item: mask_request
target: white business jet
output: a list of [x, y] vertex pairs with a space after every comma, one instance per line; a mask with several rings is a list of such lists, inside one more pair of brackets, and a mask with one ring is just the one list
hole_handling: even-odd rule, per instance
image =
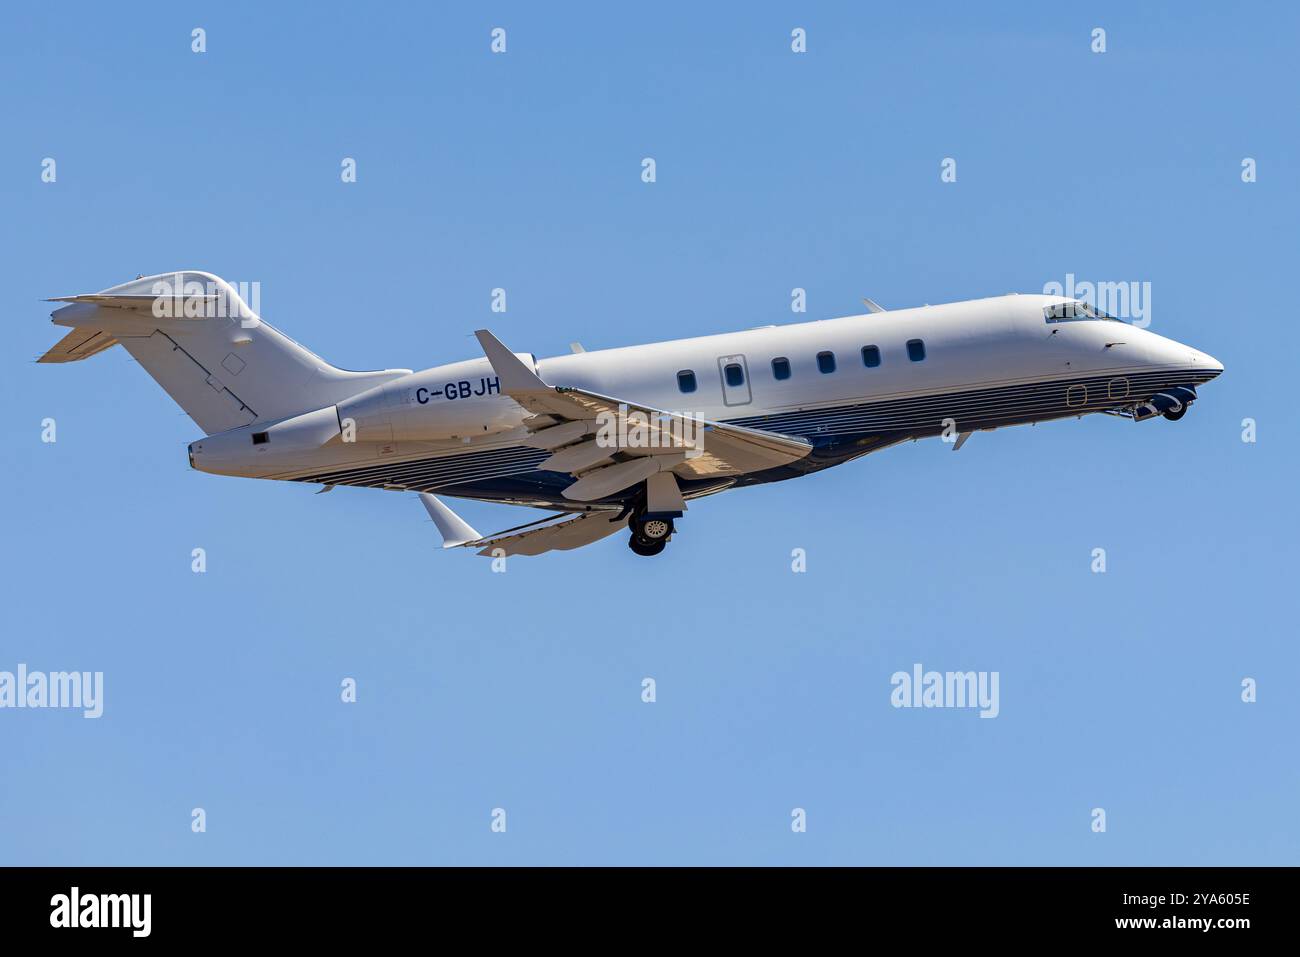
[[[890, 311], [866, 299], [868, 314], [589, 352], [574, 343], [573, 354], [543, 359], [510, 350], [486, 329], [476, 333], [485, 356], [426, 369], [353, 372], [334, 367], [257, 317], [233, 286], [209, 273], [190, 271], [136, 279], [91, 295], [63, 297], [51, 320], [72, 330], [39, 360], [48, 363], [81, 360], [120, 343], [206, 433], [188, 447], [192, 467], [214, 474], [377, 488], [418, 493], [448, 547], [471, 547], [486, 555], [532, 555], [586, 545], [624, 529], [640, 556], [661, 553], [689, 502], [724, 490], [804, 476], [907, 440], [940, 436], [958, 450], [974, 432], [1099, 412], [1133, 419], [1181, 419], [1203, 384], [1223, 372], [1219, 362], [1201, 351], [1112, 318], [1083, 301], [1049, 295], [1013, 295]], [[484, 537], [461, 519], [435, 494], [559, 510], [540, 520]]]

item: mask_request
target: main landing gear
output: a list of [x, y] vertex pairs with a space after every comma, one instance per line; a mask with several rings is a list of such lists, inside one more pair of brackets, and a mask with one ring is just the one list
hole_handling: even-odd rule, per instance
[[674, 519], [683, 515], [686, 505], [675, 476], [670, 472], [659, 472], [647, 478], [643, 491], [625, 507], [624, 515], [630, 515], [628, 522], [631, 533], [628, 546], [638, 555], [653, 556], [661, 553], [674, 532]]
[[662, 552], [674, 531], [674, 524], [671, 517], [653, 515], [647, 516], [643, 513], [637, 511], [629, 522], [631, 533], [628, 546], [637, 554], [644, 556], [654, 556]]

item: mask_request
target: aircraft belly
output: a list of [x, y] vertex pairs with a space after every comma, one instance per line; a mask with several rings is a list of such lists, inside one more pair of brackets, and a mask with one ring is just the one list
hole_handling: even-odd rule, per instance
[[[982, 430], [1085, 414], [1131, 404], [1194, 373], [1158, 372], [1129, 374], [1120, 390], [1113, 375], [1032, 383], [752, 416], [730, 420], [730, 424], [803, 437], [814, 445], [809, 455], [792, 463], [719, 481], [716, 477], [696, 480], [679, 477], [682, 493], [689, 498], [725, 488], [764, 484], [802, 476], [844, 463], [900, 442], [942, 434], [949, 418], [962, 431]], [[299, 477], [295, 481], [441, 493], [451, 496], [576, 511], [592, 506], [620, 506], [641, 492], [636, 486], [592, 502], [576, 503], [562, 496], [575, 479], [572, 475], [537, 468], [552, 454], [546, 450], [515, 446], [331, 471]]]

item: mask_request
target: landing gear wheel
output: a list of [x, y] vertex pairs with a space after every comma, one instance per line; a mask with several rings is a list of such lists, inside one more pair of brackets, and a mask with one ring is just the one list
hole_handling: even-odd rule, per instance
[[1185, 415], [1188, 409], [1188, 404], [1184, 404], [1176, 410], [1171, 409], [1167, 410], [1162, 414], [1165, 418], [1171, 421], [1178, 421]]
[[672, 519], [654, 518], [636, 520], [633, 524], [633, 531], [636, 536], [647, 542], [667, 541], [674, 530]]
[[652, 556], [661, 553], [674, 532], [674, 524], [671, 518], [651, 516], [647, 518], [638, 512], [629, 523], [631, 534], [629, 545], [637, 555]]
[[629, 547], [638, 555], [650, 557], [660, 554], [665, 548], [667, 543], [666, 539], [660, 539], [656, 541], [649, 541], [638, 538], [634, 533], [629, 540]]

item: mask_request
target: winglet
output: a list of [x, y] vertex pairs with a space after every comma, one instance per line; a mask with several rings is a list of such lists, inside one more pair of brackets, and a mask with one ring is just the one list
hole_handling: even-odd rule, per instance
[[443, 539], [443, 548], [457, 547], [480, 540], [482, 536], [462, 519], [437, 497], [428, 493], [419, 493], [420, 498]]
[[499, 380], [502, 391], [507, 394], [521, 392], [549, 391], [550, 387], [527, 365], [488, 330], [478, 330], [474, 333]]
[[886, 311], [884, 308], [874, 301], [868, 298], [864, 297], [861, 299], [868, 309], [870, 313], [878, 313]]

